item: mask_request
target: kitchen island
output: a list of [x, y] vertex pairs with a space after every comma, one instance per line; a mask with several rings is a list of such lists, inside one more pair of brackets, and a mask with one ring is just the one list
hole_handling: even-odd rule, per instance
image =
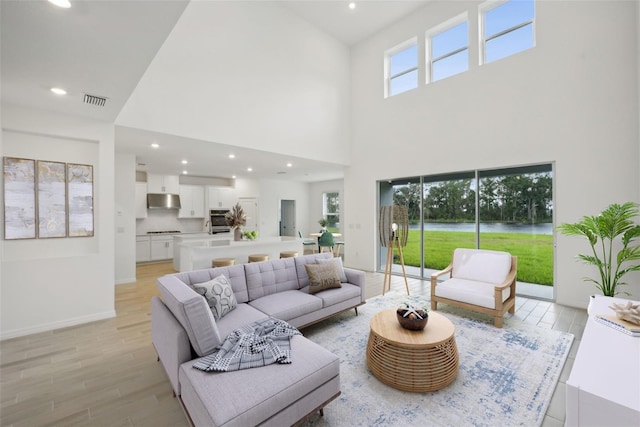
[[254, 240], [245, 240], [237, 241], [216, 237], [192, 239], [186, 239], [179, 243], [174, 241], [174, 248], [179, 254], [179, 262], [176, 269], [181, 272], [209, 268], [213, 259], [218, 258], [234, 258], [236, 264], [247, 263], [249, 254], [267, 254], [270, 260], [278, 259], [281, 251], [296, 251], [301, 255], [303, 250], [302, 240], [296, 237], [260, 237]]
[[213, 240], [233, 240], [233, 233], [230, 232], [213, 234], [202, 232], [200, 233], [190, 233], [174, 235], [173, 240], [173, 266], [176, 271], [180, 271], [181, 249], [180, 244], [187, 242], [195, 242]]

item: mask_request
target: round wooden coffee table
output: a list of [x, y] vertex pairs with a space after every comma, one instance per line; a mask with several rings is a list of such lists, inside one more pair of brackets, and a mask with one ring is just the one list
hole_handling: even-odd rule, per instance
[[413, 331], [402, 328], [396, 318], [396, 308], [377, 313], [370, 321], [370, 333], [367, 344], [366, 355], [370, 371], [382, 382], [397, 389], [413, 392], [422, 392], [438, 390], [450, 384], [458, 375], [459, 358], [454, 335], [455, 328], [449, 319], [433, 311], [429, 312], [429, 319], [424, 331]]

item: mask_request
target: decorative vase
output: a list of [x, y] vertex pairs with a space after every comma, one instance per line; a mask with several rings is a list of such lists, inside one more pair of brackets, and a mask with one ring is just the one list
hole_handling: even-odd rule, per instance
[[418, 331], [424, 329], [428, 321], [428, 314], [421, 310], [416, 311], [424, 318], [420, 319], [416, 317], [417, 318], [403, 317], [407, 310], [403, 308], [398, 308], [396, 312], [398, 321], [403, 328], [410, 330]]
[[243, 234], [241, 229], [239, 228], [235, 228], [234, 231], [234, 241], [241, 241], [242, 239]]

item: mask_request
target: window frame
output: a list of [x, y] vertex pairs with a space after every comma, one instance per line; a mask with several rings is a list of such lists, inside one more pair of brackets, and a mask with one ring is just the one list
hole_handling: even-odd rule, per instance
[[[470, 60], [470, 55], [468, 55], [467, 62], [467, 69], [458, 73], [433, 81], [433, 64], [439, 61], [450, 57], [466, 50], [470, 54], [470, 30], [468, 12], [464, 12], [430, 29], [425, 32], [425, 82], [428, 84], [460, 74], [469, 70]], [[437, 36], [465, 22], [467, 23], [467, 42], [466, 46], [447, 53], [436, 58], [432, 58], [432, 39]]]
[[[337, 218], [337, 221], [327, 221], [333, 224], [340, 224], [340, 191], [324, 191], [322, 194], [322, 208], [323, 218], [329, 219], [331, 217]], [[335, 193], [336, 197], [337, 212], [329, 212], [328, 207], [328, 203], [329, 195], [334, 195]]]
[[[478, 31], [479, 53], [478, 57], [480, 65], [491, 63], [525, 51], [535, 47], [536, 45], [536, 0], [530, 0], [533, 4], [533, 19], [522, 22], [492, 35], [485, 40], [486, 13], [505, 4], [515, 0], [488, 0], [478, 6]], [[498, 59], [487, 62], [486, 57], [486, 43], [525, 27], [531, 24], [533, 38], [531, 47], [519, 51]]]
[[[420, 64], [418, 44], [418, 39], [417, 36], [409, 39], [385, 51], [384, 56], [384, 99], [419, 88], [419, 74]], [[416, 45], [416, 55], [417, 55], [415, 67], [404, 70], [391, 76], [391, 60], [393, 56]], [[391, 94], [391, 81], [394, 79], [405, 75], [417, 70], [418, 74], [415, 87], [396, 94]]]

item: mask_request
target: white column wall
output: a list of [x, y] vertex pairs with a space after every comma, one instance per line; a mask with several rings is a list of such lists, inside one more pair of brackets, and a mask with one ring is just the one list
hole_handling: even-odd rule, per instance
[[0, 283], [0, 339], [4, 339], [73, 325], [115, 316], [114, 301], [114, 132], [112, 124], [12, 106], [3, 105], [2, 130], [3, 138], [2, 155], [44, 160], [90, 164], [94, 166], [94, 237], [20, 240], [2, 240]]
[[130, 283], [136, 281], [136, 242], [135, 189], [136, 161], [135, 154], [115, 154], [115, 189], [115, 223], [114, 237], [115, 247], [115, 284]]
[[[374, 270], [376, 254], [376, 181], [382, 179], [549, 162], [555, 163], [555, 224], [575, 221], [584, 215], [596, 214], [612, 202], [637, 201], [640, 193], [638, 119], [637, 2], [619, 1], [537, 1], [536, 48], [483, 66], [478, 65], [478, 48], [472, 45], [470, 70], [465, 73], [427, 85], [421, 82], [418, 89], [383, 100], [383, 51], [417, 35], [423, 52], [425, 31], [465, 11], [469, 12], [471, 34], [477, 29], [477, 2], [435, 2], [352, 49], [352, 164], [345, 176], [345, 214], [350, 244], [345, 247], [345, 257], [352, 266], [368, 270]], [[587, 242], [556, 234], [555, 282], [557, 303], [583, 308], [595, 287], [582, 281], [582, 277], [596, 273], [575, 260], [574, 254], [589, 251]], [[639, 275], [630, 275], [628, 290], [636, 300], [640, 297]]]

